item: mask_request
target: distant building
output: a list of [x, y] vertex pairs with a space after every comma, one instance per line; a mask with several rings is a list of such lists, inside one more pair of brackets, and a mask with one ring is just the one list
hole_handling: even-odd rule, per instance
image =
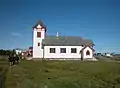
[[114, 56], [110, 53], [105, 53], [105, 56], [110, 57]]
[[19, 48], [15, 48], [17, 49], [14, 49], [16, 54], [21, 54], [22, 52], [23, 51]]
[[26, 49], [22, 52], [22, 56], [28, 57], [32, 57], [33, 55], [33, 47], [30, 46], [30, 47]]

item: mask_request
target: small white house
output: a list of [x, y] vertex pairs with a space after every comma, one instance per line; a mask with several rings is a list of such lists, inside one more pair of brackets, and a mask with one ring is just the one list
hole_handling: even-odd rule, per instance
[[22, 50], [18, 48], [16, 48], [15, 51], [17, 55], [23, 52], [22, 51]]
[[93, 46], [94, 46], [93, 42], [87, 39], [84, 39], [78, 36], [59, 36], [58, 32], [56, 36], [47, 36], [46, 34], [46, 30], [47, 32], [46, 28], [40, 20], [33, 28], [33, 60], [34, 58], [51, 59], [55, 59], [53, 60], [58, 59], [56, 60], [65, 59], [70, 59], [81, 60], [93, 58], [93, 53], [94, 51]]
[[105, 56], [110, 57], [112, 57], [112, 54], [110, 53], [105, 53]]

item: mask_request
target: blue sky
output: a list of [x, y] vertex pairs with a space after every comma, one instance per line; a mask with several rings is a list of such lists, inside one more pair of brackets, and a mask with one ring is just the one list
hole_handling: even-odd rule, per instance
[[120, 40], [119, 42], [120, 34], [120, 0], [0, 0], [0, 48], [6, 49], [10, 49], [18, 47], [23, 48], [25, 48], [31, 45], [32, 45], [32, 27], [40, 18], [47, 27], [47, 35], [56, 35], [57, 30], [61, 35], [72, 36], [80, 36], [84, 38], [92, 39], [96, 46], [95, 45], [95, 50], [98, 52], [120, 52]]

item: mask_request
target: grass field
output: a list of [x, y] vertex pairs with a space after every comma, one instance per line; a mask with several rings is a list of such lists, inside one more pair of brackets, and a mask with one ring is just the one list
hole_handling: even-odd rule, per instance
[[22, 62], [18, 65], [16, 65], [8, 68], [10, 69], [7, 72], [5, 84], [5, 88], [120, 88], [120, 63], [118, 62], [98, 62], [72, 61], [20, 61]]
[[0, 58], [0, 88], [4, 88], [4, 84], [5, 86], [4, 82], [5, 84], [6, 74], [8, 70], [7, 60], [3, 58]]

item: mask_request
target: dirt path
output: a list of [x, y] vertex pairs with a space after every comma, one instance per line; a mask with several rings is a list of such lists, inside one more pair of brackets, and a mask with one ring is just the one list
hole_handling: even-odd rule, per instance
[[2, 74], [0, 74], [0, 88], [2, 88], [2, 83], [3, 85], [2, 80]]

